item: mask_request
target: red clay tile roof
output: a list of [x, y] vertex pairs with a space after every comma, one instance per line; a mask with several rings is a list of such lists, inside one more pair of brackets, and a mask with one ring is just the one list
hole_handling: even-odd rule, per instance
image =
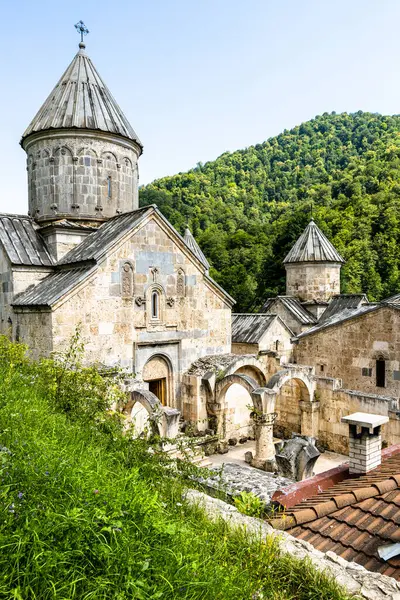
[[386, 561], [380, 558], [377, 551], [380, 546], [400, 542], [400, 445], [399, 452], [383, 462], [381, 466], [363, 476], [343, 481], [322, 492], [298, 504], [280, 516], [271, 519], [270, 523], [277, 528], [286, 530], [295, 537], [309, 542], [317, 549], [323, 552], [331, 551], [348, 561], [354, 561], [369, 570], [387, 575], [400, 580], [400, 555]]

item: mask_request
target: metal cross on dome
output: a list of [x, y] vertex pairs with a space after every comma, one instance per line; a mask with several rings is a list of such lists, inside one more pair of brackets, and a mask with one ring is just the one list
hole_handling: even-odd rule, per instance
[[75, 26], [76, 30], [81, 34], [81, 43], [83, 43], [83, 37], [89, 33], [89, 31], [82, 20], [80, 20]]

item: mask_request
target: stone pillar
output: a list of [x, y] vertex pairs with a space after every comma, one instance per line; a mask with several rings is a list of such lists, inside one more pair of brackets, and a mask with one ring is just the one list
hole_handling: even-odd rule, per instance
[[273, 440], [273, 424], [276, 418], [276, 413], [274, 412], [275, 406], [276, 393], [270, 389], [266, 388], [260, 388], [251, 393], [254, 406], [255, 440], [256, 438], [256, 453], [251, 462], [252, 466], [269, 471], [275, 470], [275, 450]]
[[350, 415], [342, 418], [341, 421], [349, 425], [349, 472], [352, 474], [364, 474], [381, 465], [381, 426], [389, 421], [388, 417], [380, 415], [376, 415], [365, 413], [354, 413]]
[[301, 435], [305, 435], [311, 437], [318, 437], [319, 429], [319, 416], [320, 402], [300, 401], [301, 419]]
[[255, 416], [255, 427], [256, 453], [251, 464], [257, 468], [269, 471], [273, 471], [275, 467], [275, 450], [273, 440], [273, 424], [276, 417], [275, 413], [271, 414], [266, 414]]

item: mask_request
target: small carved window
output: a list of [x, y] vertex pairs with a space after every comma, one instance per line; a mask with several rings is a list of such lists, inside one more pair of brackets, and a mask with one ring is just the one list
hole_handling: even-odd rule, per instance
[[112, 180], [111, 176], [108, 176], [107, 179], [107, 194], [108, 198], [112, 198]]
[[372, 375], [372, 368], [368, 368], [364, 367], [362, 369], [362, 376], [371, 377]]
[[132, 297], [134, 292], [133, 287], [133, 268], [131, 262], [124, 262], [122, 269], [122, 296], [126, 298]]
[[151, 295], [151, 318], [154, 319], [159, 319], [160, 305], [159, 291], [153, 291]]
[[184, 269], [179, 269], [177, 275], [177, 296], [180, 297], [184, 297], [185, 295], [185, 274], [183, 270]]

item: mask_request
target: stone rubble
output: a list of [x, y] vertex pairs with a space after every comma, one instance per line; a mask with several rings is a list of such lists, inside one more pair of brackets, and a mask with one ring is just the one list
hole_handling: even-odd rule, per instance
[[226, 493], [228, 497], [233, 497], [238, 495], [243, 491], [252, 493], [265, 502], [266, 506], [270, 504], [271, 498], [275, 491], [282, 489], [293, 483], [292, 480], [253, 468], [232, 463], [226, 463], [222, 466], [219, 466], [208, 470], [207, 475], [198, 479], [203, 485], [210, 489]]
[[251, 536], [273, 536], [278, 539], [281, 550], [299, 559], [308, 558], [318, 570], [325, 571], [335, 579], [349, 593], [354, 595], [354, 600], [400, 600], [400, 584], [395, 579], [376, 573], [369, 572], [364, 567], [353, 562], [348, 562], [330, 551], [324, 553], [317, 550], [309, 543], [295, 538], [285, 532], [275, 530], [271, 525], [259, 519], [241, 514], [235, 507], [221, 500], [209, 496], [196, 490], [187, 490], [185, 497], [189, 503], [202, 506], [209, 517], [213, 520], [221, 518], [230, 524], [232, 528], [244, 527]]

